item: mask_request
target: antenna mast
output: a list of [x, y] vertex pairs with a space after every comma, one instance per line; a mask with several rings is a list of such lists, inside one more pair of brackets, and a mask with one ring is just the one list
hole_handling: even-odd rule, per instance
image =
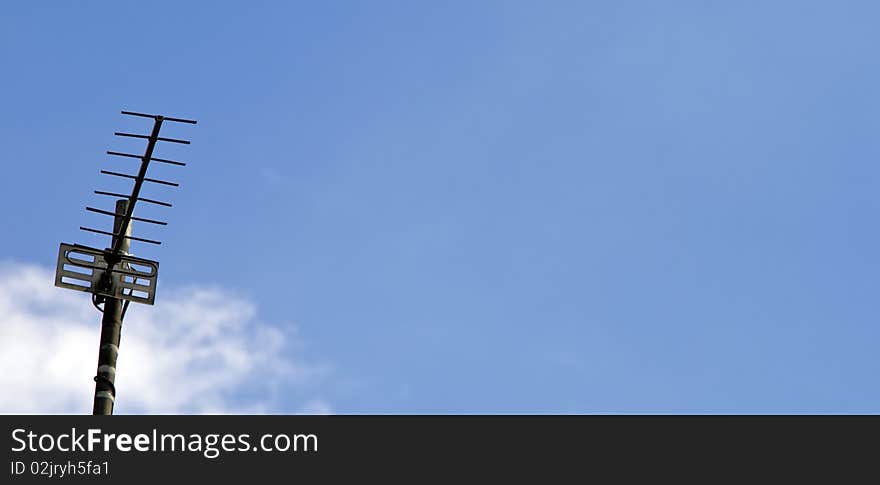
[[131, 301], [152, 305], [154, 303], [158, 269], [158, 262], [129, 255], [130, 241], [138, 241], [161, 245], [160, 241], [131, 236], [131, 224], [132, 220], [167, 226], [166, 222], [133, 216], [137, 201], [170, 207], [171, 203], [140, 197], [143, 182], [148, 182], [177, 187], [177, 183], [146, 177], [150, 161], [182, 166], [186, 163], [153, 157], [154, 150], [158, 141], [186, 144], [190, 141], [159, 137], [163, 122], [198, 123], [192, 120], [126, 111], [121, 111], [123, 115], [151, 118], [154, 122], [150, 135], [115, 132], [116, 136], [139, 138], [148, 140], [143, 156], [107, 150], [107, 155], [141, 159], [140, 169], [136, 175], [101, 170], [102, 174], [132, 179], [134, 183], [130, 195], [94, 190], [95, 194], [118, 198], [113, 212], [86, 206], [87, 211], [115, 217], [112, 232], [80, 226], [82, 230], [111, 236], [111, 247], [103, 250], [77, 244], [61, 243], [56, 268], [55, 286], [91, 293], [94, 306], [103, 312], [102, 325], [93, 409], [93, 415], [112, 415], [116, 395], [115, 384], [116, 364], [119, 348], [122, 320]]

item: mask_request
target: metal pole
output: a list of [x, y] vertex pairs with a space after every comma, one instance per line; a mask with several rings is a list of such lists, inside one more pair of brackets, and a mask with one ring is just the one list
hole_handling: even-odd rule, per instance
[[[115, 397], [115, 381], [116, 365], [120, 342], [122, 321], [123, 301], [115, 298], [106, 297], [103, 313], [97, 373], [94, 400], [93, 415], [112, 415]], [[116, 205], [113, 233], [119, 234], [122, 229], [124, 219], [128, 213], [128, 200], [117, 200]], [[114, 237], [113, 248], [119, 248], [120, 252], [127, 253], [129, 249], [129, 239], [122, 237]], [[131, 232], [131, 224], [129, 223], [125, 229], [128, 236]]]

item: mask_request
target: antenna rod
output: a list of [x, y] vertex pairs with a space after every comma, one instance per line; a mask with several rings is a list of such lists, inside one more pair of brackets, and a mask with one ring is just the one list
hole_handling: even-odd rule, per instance
[[[132, 193], [128, 200], [127, 210], [123, 210], [125, 214], [120, 223], [119, 230], [114, 229], [113, 233], [120, 234], [130, 234], [129, 229], [133, 211], [146, 175], [147, 169], [155, 147], [164, 117], [160, 116], [156, 116], [151, 134], [149, 137], [145, 153], [142, 159], [140, 169], [134, 183]], [[128, 244], [128, 239], [122, 237], [115, 238], [112, 250], [113, 254], [119, 255], [122, 250], [122, 246]], [[122, 213], [117, 206], [116, 213]], [[127, 252], [127, 248], [123, 251]]]
[[[115, 379], [117, 358], [119, 349], [123, 312], [123, 301], [119, 299], [110, 297], [104, 297], [104, 304], [97, 373], [95, 379], [95, 389], [93, 409], [93, 415], [111, 415], [113, 411], [116, 393], [115, 388]], [[122, 235], [130, 236], [131, 231], [130, 218], [133, 204], [129, 204], [127, 199], [116, 200], [114, 224], [113, 233], [120, 235], [114, 237], [113, 244], [116, 251], [114, 254], [127, 253], [129, 249], [129, 240]], [[108, 283], [112, 277], [111, 272], [107, 271], [103, 276]], [[125, 228], [121, 227], [126, 220]], [[128, 214], [127, 218], [120, 214]]]

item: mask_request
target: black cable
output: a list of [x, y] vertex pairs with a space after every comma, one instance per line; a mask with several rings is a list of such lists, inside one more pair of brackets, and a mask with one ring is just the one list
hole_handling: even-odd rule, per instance
[[[93, 305], [96, 309], [102, 313], [104, 313], [104, 309], [99, 306], [98, 307], [97, 296], [98, 295], [94, 294], [92, 296], [92, 301]], [[125, 300], [123, 304], [120, 320], [124, 319], [128, 307], [130, 302], [129, 300]]]
[[130, 302], [129, 300], [125, 300], [123, 304], [120, 320], [121, 321], [124, 319], [126, 312]]
[[98, 306], [97, 300], [97, 296], [96, 294], [92, 294], [92, 302], [96, 309], [102, 313], [105, 312], [103, 311], [105, 310]]

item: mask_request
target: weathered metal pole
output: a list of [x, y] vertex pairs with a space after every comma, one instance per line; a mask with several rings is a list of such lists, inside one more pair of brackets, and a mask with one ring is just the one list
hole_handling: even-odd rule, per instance
[[[115, 382], [116, 366], [121, 334], [123, 307], [123, 300], [110, 297], [105, 297], [102, 322], [98, 363], [94, 398], [93, 415], [112, 415], [115, 399]], [[128, 200], [123, 199], [116, 202], [113, 233], [119, 234], [122, 229], [123, 221], [128, 213]], [[129, 249], [129, 239], [114, 235], [112, 247], [119, 248], [120, 253], [127, 253]], [[131, 235], [131, 223], [126, 226], [126, 235]]]

